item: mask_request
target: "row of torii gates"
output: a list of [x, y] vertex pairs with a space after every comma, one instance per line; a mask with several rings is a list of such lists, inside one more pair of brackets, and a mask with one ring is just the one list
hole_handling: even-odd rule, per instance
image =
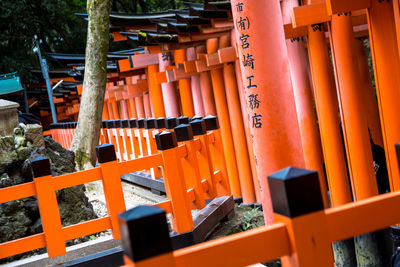
[[[337, 207], [350, 202], [363, 200], [385, 192], [379, 189], [375, 172], [384, 166], [374, 166], [371, 142], [384, 148], [390, 191], [398, 191], [400, 187], [399, 167], [397, 162], [395, 144], [400, 141], [400, 118], [398, 114], [400, 74], [400, 22], [399, 1], [367, 0], [345, 0], [307, 1], [300, 6], [298, 0], [266, 1], [233, 0], [229, 2], [205, 2], [204, 6], [187, 3], [187, 9], [152, 14], [134, 15], [110, 14], [110, 20], [114, 41], [132, 41], [146, 50], [118, 61], [119, 82], [108, 83], [103, 114], [103, 120], [115, 119], [217, 115], [219, 119], [228, 174], [233, 197], [242, 197], [244, 203], [262, 203], [267, 225], [273, 223], [273, 212], [266, 175], [288, 166], [294, 166], [317, 170], [325, 207]], [[366, 45], [369, 45], [373, 69], [373, 80], [370, 73]]]

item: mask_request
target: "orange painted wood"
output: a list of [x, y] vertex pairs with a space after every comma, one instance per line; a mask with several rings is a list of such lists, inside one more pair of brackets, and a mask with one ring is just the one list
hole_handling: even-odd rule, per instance
[[352, 201], [348, 179], [346, 161], [343, 146], [342, 133], [341, 135], [338, 100], [332, 67], [331, 66], [325, 35], [325, 31], [321, 30], [314, 31], [311, 26], [308, 26], [308, 44], [310, 63], [314, 88], [314, 97], [316, 109], [319, 121], [319, 126], [325, 163], [328, 184], [329, 186], [331, 203], [333, 207], [347, 203]]
[[380, 114], [380, 118], [385, 149], [386, 159], [390, 182], [391, 190], [394, 191], [400, 190], [400, 178], [398, 162], [396, 156], [395, 145], [400, 139], [400, 118], [398, 115], [400, 92], [397, 87], [400, 82], [400, 70], [399, 47], [400, 43], [397, 43], [396, 34], [396, 26], [392, 2], [380, 2], [373, 1], [367, 13], [368, 19], [371, 53], [373, 61], [377, 96]]
[[293, 218], [291, 218], [277, 214], [275, 214], [275, 221], [283, 223], [286, 225], [290, 245], [292, 250], [292, 254], [281, 257], [282, 266], [308, 266], [312, 267], [329, 266], [334, 266], [334, 261], [331, 241], [328, 234], [329, 228], [324, 211], [319, 211]]
[[104, 231], [112, 228], [110, 217], [111, 216], [95, 219], [77, 224], [65, 227], [64, 226], [62, 230], [63, 240], [66, 240], [65, 241], [74, 239], [80, 237]]
[[36, 195], [36, 188], [34, 182], [30, 182], [26, 183], [3, 188], [0, 189], [0, 203], [5, 203], [13, 200], [18, 199], [24, 198]]
[[333, 15], [331, 25], [331, 47], [334, 60], [338, 90], [339, 102], [342, 119], [343, 133], [345, 140], [349, 171], [352, 183], [354, 199], [359, 200], [375, 195], [378, 193], [371, 148], [368, 132], [368, 128], [360, 84], [361, 84], [355, 50], [355, 41], [350, 16], [341, 15], [343, 16]]
[[[253, 101], [252, 110], [247, 114], [251, 124], [251, 133], [254, 139], [253, 145], [259, 181], [263, 192], [268, 195], [269, 187], [266, 176], [287, 166], [305, 166], [301, 142], [288, 61], [288, 56], [285, 41], [280, 3], [275, 1], [265, 1], [236, 0], [231, 1], [233, 18], [236, 23], [241, 21], [245, 24], [235, 23], [236, 33], [239, 51], [239, 59], [248, 54], [255, 58], [254, 69], [249, 65], [244, 66], [244, 62], [240, 60], [244, 86], [246, 90], [246, 98], [250, 100], [256, 98], [260, 103]], [[271, 200], [266, 196], [263, 203], [264, 218], [267, 225], [273, 223], [272, 205]], [[236, 5], [243, 2], [242, 11], [238, 11]], [[269, 23], [264, 23], [267, 16]], [[275, 51], [272, 53], [265, 53], [265, 51]], [[250, 20], [248, 24], [246, 17]]]
[[172, 211], [171, 201], [169, 200], [155, 204], [155, 206], [159, 207], [163, 209], [164, 209], [167, 214], [171, 213]]
[[[283, 255], [287, 255], [292, 252], [289, 245], [289, 241], [285, 225], [281, 223], [266, 227], [262, 227], [237, 234], [206, 242], [172, 252], [177, 266], [181, 267], [186, 266], [199, 267], [208, 266], [212, 267], [223, 266], [245, 266], [261, 262], [267, 262], [275, 259]], [[266, 240], [274, 240], [274, 242], [266, 242]]]
[[238, 58], [235, 47], [229, 46], [231, 47], [227, 47], [218, 49], [218, 53], [219, 63], [225, 63], [232, 62], [238, 59]]
[[305, 5], [293, 8], [292, 19], [292, 24], [294, 28], [315, 24], [326, 22], [331, 20], [331, 16], [328, 14], [327, 7], [325, 2], [321, 2], [319, 3], [314, 3], [309, 5]]
[[[152, 105], [154, 110], [154, 116], [157, 117], [165, 117], [164, 103], [163, 100], [161, 85], [157, 82], [157, 78], [156, 74], [157, 74], [159, 68], [158, 65], [149, 65], [148, 68], [148, 73], [147, 71], [149, 93], [151, 98]], [[152, 55], [156, 57], [158, 64], [158, 55]], [[147, 117], [151, 117], [151, 110], [150, 113]], [[146, 101], [145, 104], [146, 106]]]
[[229, 117], [232, 128], [232, 134], [238, 170], [241, 191], [244, 203], [252, 203], [256, 202], [250, 162], [248, 155], [247, 144], [243, 122], [238, 90], [235, 74], [235, 68], [233, 64], [225, 63], [223, 66], [223, 75], [227, 102], [229, 103]]
[[185, 184], [184, 179], [182, 167], [177, 152], [177, 148], [171, 148], [173, 149], [164, 150], [160, 152], [162, 156], [163, 162], [164, 181], [166, 193], [168, 198], [171, 202], [172, 208], [172, 215], [171, 219], [174, 230], [178, 233], [183, 233], [192, 230], [194, 226], [189, 202], [187, 199], [187, 193]]
[[132, 56], [131, 57], [131, 61], [134, 69], [135, 68], [139, 68], [146, 67], [152, 65], [156, 65], [159, 63], [157, 54], [137, 54]]
[[37, 234], [30, 236], [14, 240], [2, 243], [0, 243], [0, 258], [4, 258], [15, 255], [25, 252], [41, 248], [46, 246], [46, 242], [44, 233], [39, 233], [41, 234]]
[[286, 39], [290, 39], [299, 37], [306, 36], [307, 34], [307, 28], [308, 27], [304, 26], [293, 27], [292, 23], [287, 23], [289, 24], [284, 24], [285, 37]]
[[[323, 160], [323, 155], [320, 135], [315, 114], [311, 82], [309, 78], [310, 66], [304, 40], [291, 41], [286, 39], [286, 44], [288, 52], [289, 64], [292, 83], [298, 120], [305, 164], [306, 168], [317, 171], [321, 189], [324, 205], [327, 209], [329, 205]], [[298, 0], [286, 0], [281, 3], [283, 19], [283, 23], [290, 23], [290, 13], [293, 8], [298, 6]]]
[[200, 72], [200, 83], [202, 91], [202, 97], [204, 106], [205, 114], [206, 115], [217, 115], [216, 110], [214, 98], [212, 88], [210, 73], [207, 71], [203, 72]]
[[33, 178], [35, 184], [37, 196], [37, 200], [39, 208], [41, 221], [46, 242], [47, 250], [49, 257], [54, 257], [62, 255], [66, 253], [66, 248], [63, 240], [58, 237], [58, 236], [62, 229], [61, 220], [57, 200], [56, 193], [53, 186], [53, 177], [50, 175], [41, 177]]
[[122, 33], [118, 32], [112, 32], [113, 38], [113, 40], [114, 42], [123, 41], [127, 40], [127, 37], [120, 34]]
[[220, 64], [219, 59], [217, 51], [216, 53], [207, 54], [206, 57], [207, 66], [211, 66]]
[[[214, 69], [210, 71], [211, 75], [212, 86], [216, 107], [217, 114], [221, 129], [222, 140], [227, 169], [231, 190], [234, 197], [241, 197], [242, 195], [239, 178], [238, 169], [234, 147], [231, 124], [229, 117], [229, 111], [226, 99], [226, 95], [222, 69]], [[207, 43], [207, 50], [208, 54], [217, 52], [219, 46], [218, 39], [208, 39], [206, 45]]]
[[198, 71], [196, 69], [196, 60], [189, 60], [191, 61], [186, 61], [182, 64], [184, 64], [184, 68], [185, 72], [194, 72]]
[[371, 4], [371, 0], [354, 0], [350, 1], [342, 0], [326, 0], [326, 5], [327, 11], [329, 15], [336, 14], [353, 11], [353, 10], [357, 10], [369, 8]]
[[[374, 231], [379, 229], [383, 229], [399, 222], [400, 222], [400, 214], [397, 212], [390, 212], [399, 208], [400, 198], [400, 192], [397, 192], [385, 194], [358, 201], [350, 204], [342, 205], [342, 206], [325, 210], [327, 220], [329, 229], [329, 237], [332, 242], [346, 239], [355, 236]], [[371, 219], [371, 214], [373, 214], [374, 219]]]
[[111, 223], [113, 236], [114, 239], [120, 239], [120, 235], [118, 219], [118, 214], [126, 210], [124, 198], [120, 176], [116, 170], [118, 167], [117, 161], [113, 161], [111, 162], [103, 163], [99, 163], [102, 174], [102, 178], [103, 188], [106, 200], [106, 204]]
[[366, 106], [368, 127], [370, 131], [373, 142], [379, 146], [384, 147], [382, 135], [382, 131], [380, 122], [378, 106], [374, 88], [372, 82], [369, 70], [368, 59], [365, 53], [364, 48], [363, 40], [356, 40], [355, 51], [356, 49], [358, 63], [362, 85], [363, 90], [364, 102]]

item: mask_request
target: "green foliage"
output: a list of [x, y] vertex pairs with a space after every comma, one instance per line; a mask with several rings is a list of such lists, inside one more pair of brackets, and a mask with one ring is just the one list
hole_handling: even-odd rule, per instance
[[259, 208], [257, 207], [258, 208], [254, 208], [246, 213], [246, 215], [244, 215], [241, 221], [242, 222], [241, 226], [240, 226], [243, 231], [245, 231], [256, 228], [258, 227], [256, 218], [259, 216]]
[[[0, 73], [18, 72], [21, 76], [22, 83], [26, 84], [42, 80], [41, 75], [35, 75], [31, 73], [31, 69], [40, 69], [40, 67], [36, 53], [32, 52], [33, 44], [32, 39], [36, 34], [42, 41], [41, 47], [43, 52], [74, 53], [85, 54], [87, 27], [83, 20], [76, 17], [74, 13], [86, 13], [86, 0], [0, 0]], [[173, 8], [182, 8], [184, 4], [179, 0], [111, 0], [111, 8], [112, 12], [124, 13], [134, 13], [151, 12], [167, 10]], [[110, 42], [110, 51], [133, 48], [125, 42]], [[53, 62], [48, 62], [51, 70], [56, 67]], [[193, 0], [190, 2], [202, 2], [202, 0]]]
[[35, 33], [43, 42], [41, 45], [43, 50], [47, 52], [63, 52], [84, 53], [86, 36], [86, 27], [82, 27], [82, 21], [73, 14], [76, 12], [85, 12], [86, 0], [27, 0], [9, 1], [0, 1], [0, 73], [6, 73], [16, 71], [21, 74], [23, 83], [37, 80], [37, 78], [30, 73], [30, 69], [40, 69], [37, 56], [32, 50], [33, 46], [32, 40]]

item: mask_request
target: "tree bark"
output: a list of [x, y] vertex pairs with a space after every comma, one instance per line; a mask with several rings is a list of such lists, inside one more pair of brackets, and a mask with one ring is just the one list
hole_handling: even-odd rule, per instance
[[109, 22], [110, 0], [87, 0], [88, 19], [89, 17], [86, 49], [85, 68], [84, 81], [77, 127], [72, 141], [71, 150], [75, 152], [75, 161], [79, 170], [86, 169], [94, 166], [96, 162], [96, 156], [95, 149], [99, 142], [100, 131], [106, 83], [107, 76], [106, 63], [106, 55], [109, 45]]

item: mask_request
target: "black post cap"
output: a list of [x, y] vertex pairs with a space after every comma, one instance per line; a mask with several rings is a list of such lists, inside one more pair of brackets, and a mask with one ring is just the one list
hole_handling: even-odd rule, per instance
[[147, 129], [154, 129], [155, 127], [155, 118], [149, 118], [145, 120], [144, 123], [144, 128]]
[[44, 157], [37, 157], [31, 161], [31, 166], [32, 176], [35, 178], [51, 175], [51, 172], [50, 161], [48, 158]]
[[106, 123], [106, 128], [109, 129], [114, 128], [114, 124], [112, 120], [107, 120]]
[[105, 121], [102, 121], [102, 125], [101, 126], [102, 128], [106, 128], [106, 124], [107, 120], [103, 120]]
[[73, 128], [76, 128], [78, 124], [78, 122], [73, 122]]
[[129, 123], [130, 128], [136, 128], [136, 119], [131, 119], [130, 118]]
[[204, 119], [206, 125], [206, 129], [207, 131], [219, 129], [219, 122], [217, 117], [213, 115], [209, 115], [203, 118], [203, 121]]
[[186, 116], [181, 116], [176, 119], [177, 121], [177, 125], [185, 124], [189, 124], [189, 118]]
[[164, 117], [159, 117], [161, 118], [157, 118], [155, 121], [155, 127], [158, 129], [162, 129], [166, 128], [166, 122]]
[[51, 123], [53, 124], [50, 124], [50, 128], [51, 130], [56, 128], [56, 127], [55, 123]]
[[175, 132], [169, 131], [163, 131], [155, 135], [157, 147], [158, 150], [165, 150], [173, 148], [177, 146], [177, 140]]
[[139, 119], [137, 119], [136, 122], [136, 128], [140, 129], [138, 128], [144, 128], [144, 120], [146, 119], [141, 118]]
[[193, 134], [191, 125], [187, 124], [182, 124], [174, 128], [175, 134], [176, 132], [177, 141], [180, 142], [191, 140], [193, 139]]
[[113, 120], [114, 127], [112, 128], [121, 128], [121, 120]]
[[105, 143], [96, 147], [96, 152], [99, 164], [100, 163], [104, 163], [117, 160], [116, 159], [116, 155], [115, 152], [114, 145]]
[[125, 120], [121, 120], [121, 124], [122, 128], [128, 128], [129, 126], [129, 120], [127, 119], [123, 119]]
[[195, 120], [199, 120], [203, 118], [204, 117], [200, 116], [196, 115], [197, 116], [194, 116], [190, 118], [190, 122]]
[[168, 129], [172, 129], [176, 127], [177, 125], [177, 123], [176, 118], [173, 117], [169, 117], [165, 119], [166, 127]]
[[293, 167], [289, 167], [268, 176], [268, 180], [273, 207], [274, 212], [284, 216], [292, 218], [314, 212], [325, 209], [324, 208], [317, 172]]
[[192, 127], [194, 137], [195, 136], [202, 135], [206, 134], [206, 124], [204, 120], [202, 119], [200, 120], [195, 120], [189, 123]]
[[124, 253], [134, 262], [136, 262], [150, 258], [170, 252], [173, 250], [166, 218], [166, 214], [164, 210], [155, 206], [147, 206], [141, 205], [119, 214], [118, 218], [120, 229], [122, 244], [122, 248], [124, 249]]

